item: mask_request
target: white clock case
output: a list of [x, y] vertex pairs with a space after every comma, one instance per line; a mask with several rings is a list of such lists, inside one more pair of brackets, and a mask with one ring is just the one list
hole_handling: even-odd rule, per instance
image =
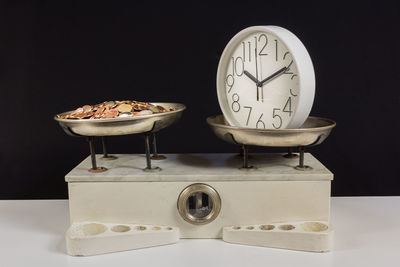
[[293, 116], [286, 128], [298, 128], [302, 125], [309, 115], [313, 104], [315, 92], [315, 77], [313, 65], [311, 59], [307, 50], [301, 41], [292, 33], [286, 29], [278, 26], [252, 26], [241, 31], [232, 38], [223, 51], [219, 64], [217, 72], [217, 93], [220, 106], [226, 120], [231, 126], [240, 126], [233, 117], [226, 97], [225, 78], [227, 64], [228, 64], [232, 51], [242, 39], [252, 33], [259, 32], [264, 32], [276, 35], [287, 47], [293, 58], [298, 71], [299, 88], [298, 103]]

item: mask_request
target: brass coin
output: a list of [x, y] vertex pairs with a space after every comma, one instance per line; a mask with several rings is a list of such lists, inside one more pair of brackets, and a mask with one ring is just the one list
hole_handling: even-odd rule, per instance
[[105, 106], [111, 108], [113, 108], [118, 104], [114, 101], [106, 101], [104, 104]]
[[118, 109], [118, 111], [122, 113], [127, 112], [131, 112], [132, 110], [132, 106], [128, 104], [122, 104], [120, 105], [119, 105], [117, 109]]

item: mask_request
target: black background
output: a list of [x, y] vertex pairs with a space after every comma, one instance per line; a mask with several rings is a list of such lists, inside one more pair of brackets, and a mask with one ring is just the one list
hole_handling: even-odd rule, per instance
[[[245, 27], [256, 25], [278, 25], [289, 29], [303, 41], [313, 60], [317, 82], [315, 102], [311, 114], [334, 119], [338, 124], [326, 142], [310, 151], [335, 174], [332, 190], [333, 195], [400, 195], [399, 124], [400, 89], [399, 84], [400, 13], [398, 7], [381, 1], [356, 3], [331, 1], [318, 4], [308, 4], [303, 1], [215, 2], [208, 4], [204, 2], [179, 4], [167, 1], [140, 3], [133, 1], [120, 3], [114, 1], [100, 2], [40, 1], [29, 3], [11, 1], [0, 3], [0, 87], [1, 93], [0, 170], [1, 176], [0, 199], [40, 198], [67, 198], [67, 188], [63, 176], [89, 154], [88, 146], [84, 139], [68, 137], [53, 119], [54, 114], [73, 109], [78, 106], [114, 99], [131, 99], [149, 101], [180, 102], [189, 106], [180, 122], [159, 134], [159, 151], [172, 153], [207, 152], [237, 152], [237, 148], [216, 138], [205, 123], [206, 117], [221, 112], [218, 104], [215, 85], [216, 71], [220, 55], [230, 38]], [[110, 153], [143, 153], [143, 139], [139, 136], [122, 136], [109, 138]]]

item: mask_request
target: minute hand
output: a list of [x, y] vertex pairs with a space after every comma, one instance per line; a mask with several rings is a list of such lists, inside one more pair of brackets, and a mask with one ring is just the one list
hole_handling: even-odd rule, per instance
[[260, 81], [258, 86], [262, 87], [266, 82], [270, 81], [275, 78], [282, 74], [283, 73], [287, 70], [287, 67], [284, 67], [282, 68], [266, 78], [261, 81]]
[[247, 72], [245, 69], [244, 74], [254, 82], [257, 84], [259, 84], [260, 83], [257, 78], [256, 78], [248, 72]]

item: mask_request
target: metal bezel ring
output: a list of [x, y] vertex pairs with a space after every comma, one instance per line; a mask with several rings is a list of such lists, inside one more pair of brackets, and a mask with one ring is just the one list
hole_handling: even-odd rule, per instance
[[[209, 185], [201, 183], [195, 183], [197, 184], [192, 184], [186, 187], [180, 194], [178, 198], [177, 204], [177, 208], [179, 213], [184, 220], [192, 224], [198, 225], [207, 224], [211, 222], [219, 215], [221, 208], [221, 199], [217, 191]], [[213, 205], [211, 211], [206, 217], [200, 218], [195, 217], [188, 212], [186, 205], [187, 199], [188, 201], [189, 196], [197, 192], [201, 192], [207, 194], [211, 198]]]

